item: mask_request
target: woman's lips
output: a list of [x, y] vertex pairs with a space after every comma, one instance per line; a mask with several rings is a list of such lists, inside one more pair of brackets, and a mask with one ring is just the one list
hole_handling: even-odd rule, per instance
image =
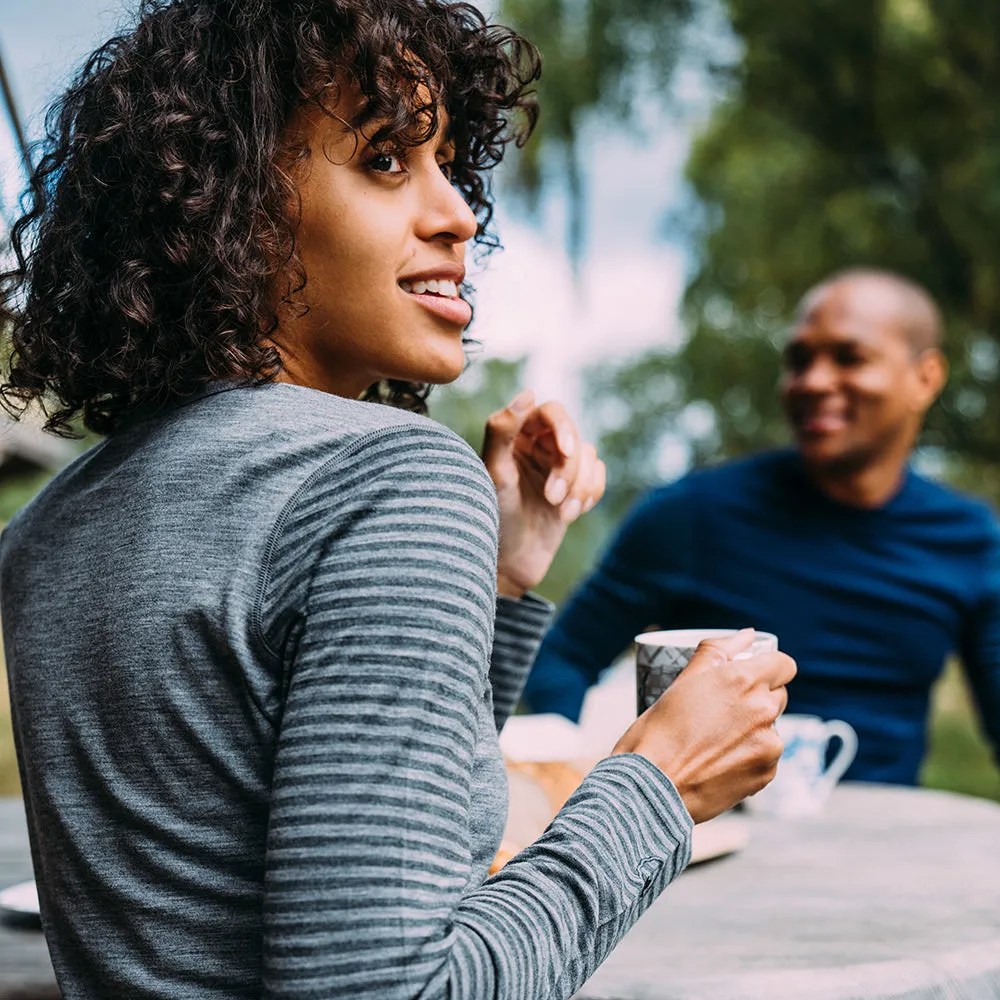
[[403, 294], [418, 303], [429, 311], [451, 323], [463, 328], [469, 325], [472, 319], [472, 309], [468, 302], [459, 297], [449, 297], [428, 293], [406, 292], [404, 289]]

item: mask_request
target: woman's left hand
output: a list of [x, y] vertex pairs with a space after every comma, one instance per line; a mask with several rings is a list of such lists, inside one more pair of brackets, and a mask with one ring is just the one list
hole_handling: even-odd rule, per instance
[[488, 418], [482, 457], [497, 489], [500, 514], [500, 534], [498, 564], [498, 592], [518, 599], [542, 581], [565, 535], [568, 525], [593, 507], [602, 497], [606, 486], [606, 469], [592, 444], [579, 441], [578, 431], [561, 404], [550, 402], [537, 407], [532, 390], [524, 390], [507, 407]]

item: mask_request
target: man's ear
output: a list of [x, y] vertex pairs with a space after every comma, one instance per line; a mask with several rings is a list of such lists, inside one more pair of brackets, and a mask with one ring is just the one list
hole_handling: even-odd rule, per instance
[[914, 406], [922, 412], [926, 412], [937, 399], [942, 391], [947, 381], [949, 369], [948, 363], [942, 351], [936, 348], [931, 348], [924, 351], [917, 359], [915, 363], [917, 378], [917, 392], [913, 400]]

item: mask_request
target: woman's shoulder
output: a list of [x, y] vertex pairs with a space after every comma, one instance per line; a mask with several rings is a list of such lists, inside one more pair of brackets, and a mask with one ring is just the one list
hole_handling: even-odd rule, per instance
[[226, 387], [207, 394], [187, 409], [184, 439], [199, 434], [209, 437], [217, 449], [245, 456], [257, 466], [265, 457], [286, 468], [295, 464], [304, 469], [339, 461], [348, 465], [361, 461], [369, 463], [372, 469], [385, 465], [406, 467], [416, 477], [422, 472], [417, 458], [439, 452], [454, 464], [485, 472], [481, 462], [466, 442], [449, 429], [427, 417], [385, 405], [348, 399], [314, 389], [285, 384], [269, 384], [255, 387]]
[[217, 393], [197, 420], [213, 436], [216, 448], [250, 471], [255, 482], [280, 479], [289, 491], [289, 507], [310, 510], [350, 509], [356, 504], [393, 504], [393, 497], [424, 498], [430, 503], [448, 503], [470, 513], [476, 508], [492, 522], [496, 517], [496, 491], [480, 457], [459, 435], [428, 417], [374, 402], [363, 402], [297, 386], [276, 384]]

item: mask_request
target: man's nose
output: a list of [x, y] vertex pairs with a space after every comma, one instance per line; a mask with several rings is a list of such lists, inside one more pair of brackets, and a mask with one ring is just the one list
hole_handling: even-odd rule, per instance
[[825, 394], [835, 390], [838, 383], [838, 373], [835, 365], [826, 359], [819, 358], [814, 360], [807, 366], [794, 375], [792, 382], [793, 390], [804, 394], [817, 395]]

